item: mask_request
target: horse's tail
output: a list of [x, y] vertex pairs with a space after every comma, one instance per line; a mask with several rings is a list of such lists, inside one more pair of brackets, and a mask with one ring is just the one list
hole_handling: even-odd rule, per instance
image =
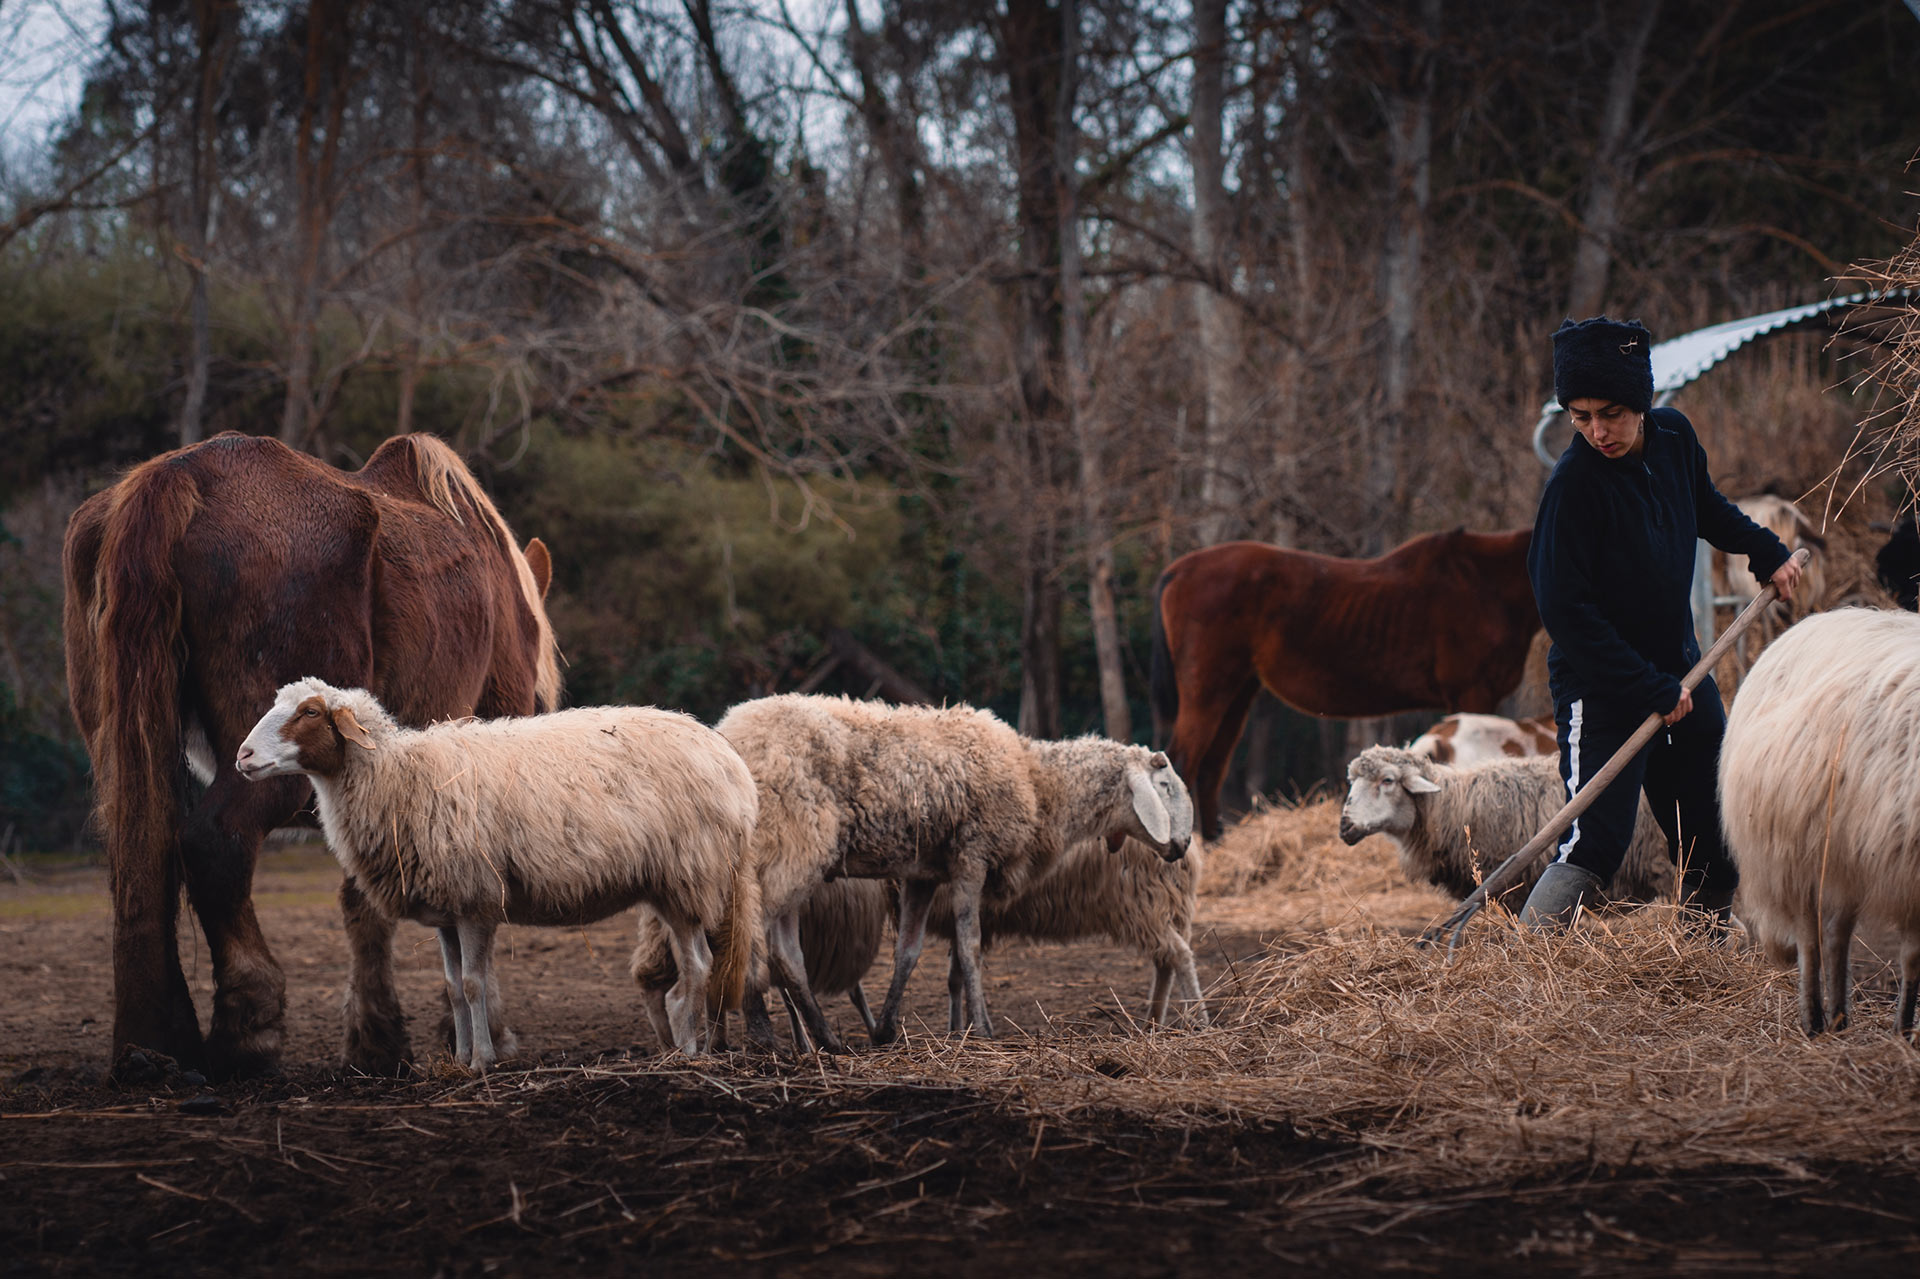
[[762, 896], [752, 839], [750, 835], [742, 840], [734, 867], [724, 936], [712, 978], [710, 1002], [716, 1011], [738, 1009], [741, 1005], [752, 967], [756, 942], [762, 932]]
[[1162, 596], [1170, 576], [1169, 569], [1161, 574], [1153, 589], [1151, 605], [1150, 674], [1150, 699], [1153, 718], [1153, 736], [1156, 747], [1163, 746], [1168, 739], [1178, 715], [1178, 686], [1162, 613]]
[[180, 685], [183, 659], [182, 593], [174, 555], [201, 503], [197, 485], [183, 462], [164, 458], [135, 470], [123, 481], [104, 520], [90, 584], [71, 580], [89, 567], [68, 559], [69, 592], [80, 586], [93, 601], [86, 618], [68, 618], [90, 628], [95, 669], [88, 677], [98, 718], [92, 745], [99, 816], [108, 857], [114, 914], [115, 1054], [144, 1034], [122, 1023], [130, 1017], [149, 1026], [156, 1010], [139, 1007], [142, 992], [170, 980], [170, 973], [151, 971], [154, 957], [173, 957], [184, 797]]

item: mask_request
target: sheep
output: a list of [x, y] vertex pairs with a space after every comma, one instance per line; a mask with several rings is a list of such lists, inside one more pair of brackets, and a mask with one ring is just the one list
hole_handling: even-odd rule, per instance
[[1761, 653], [1745, 680], [1728, 721], [1718, 781], [1726, 837], [1741, 876], [1742, 917], [1776, 963], [1797, 963], [1800, 1024], [1808, 1036], [1842, 1028], [1848, 1020], [1851, 940], [1861, 919], [1888, 925], [1903, 938], [1896, 1032], [1911, 1036], [1920, 984], [1920, 758], [1920, 618], [1904, 612], [1845, 609], [1801, 620]]
[[[1011, 901], [983, 906], [981, 917], [982, 948], [1001, 937], [1063, 942], [1101, 935], [1144, 954], [1155, 967], [1147, 1011], [1150, 1025], [1167, 1022], [1170, 1000], [1177, 995], [1189, 1023], [1204, 1026], [1208, 1020], [1190, 942], [1198, 885], [1204, 869], [1204, 854], [1197, 836], [1181, 860], [1168, 863], [1131, 838], [1110, 852], [1104, 840], [1086, 840], [1071, 847], [1052, 870]], [[949, 1025], [953, 1032], [962, 1030], [962, 976], [956, 947], [949, 955]], [[936, 899], [929, 926], [935, 934], [953, 940], [953, 914], [943, 893]]]
[[905, 987], [922, 949], [934, 892], [944, 884], [952, 890], [965, 1004], [979, 1035], [994, 1034], [977, 968], [982, 905], [1015, 899], [1078, 842], [1134, 837], [1167, 861], [1183, 856], [1192, 838], [1192, 803], [1165, 754], [1092, 736], [1060, 742], [1026, 740], [990, 712], [962, 705], [941, 708], [902, 706], [815, 695], [785, 694], [736, 705], [716, 726], [746, 761], [759, 786], [761, 816], [753, 838], [771, 976], [799, 1007], [803, 1025], [817, 1045], [844, 1052], [808, 987], [797, 919], [814, 887], [830, 877], [895, 879], [901, 886], [893, 977], [871, 1041], [883, 1045], [898, 1038]]
[[[1197, 836], [1180, 862], [1168, 863], [1131, 838], [1111, 853], [1104, 840], [1087, 840], [1069, 849], [1056, 866], [1013, 901], [981, 906], [982, 950], [1002, 936], [1061, 942], [1101, 935], [1144, 954], [1155, 967], [1148, 1007], [1149, 1024], [1166, 1023], [1171, 1000], [1177, 995], [1188, 1023], [1204, 1026], [1208, 1021], [1190, 941], [1197, 888], [1204, 864]], [[899, 894], [880, 881], [840, 878], [817, 885], [800, 912], [799, 933], [808, 984], [816, 1000], [841, 992], [847, 993], [869, 1036], [876, 1026], [861, 984], [879, 954]], [[928, 924], [929, 932], [949, 942], [949, 1023], [954, 1033], [962, 1029], [964, 994], [947, 892], [936, 893]], [[658, 929], [636, 952], [636, 979], [653, 994], [649, 1010], [673, 979], [672, 956]], [[760, 992], [750, 988], [744, 1001], [750, 1039], [771, 1047], [772, 1029]], [[803, 1047], [808, 1039], [797, 1004], [787, 1001], [796, 1039]], [[657, 1029], [664, 1013], [651, 1012]]]
[[1409, 752], [1438, 763], [1464, 768], [1498, 759], [1556, 755], [1558, 751], [1556, 724], [1551, 714], [1517, 721], [1490, 714], [1463, 713], [1447, 716], [1409, 744]]
[[[1349, 765], [1349, 792], [1341, 813], [1340, 836], [1348, 846], [1371, 834], [1384, 833], [1397, 845], [1403, 870], [1413, 882], [1429, 882], [1464, 899], [1485, 875], [1528, 841], [1564, 806], [1566, 796], [1555, 756], [1501, 760], [1462, 770], [1436, 763], [1399, 748], [1376, 746], [1362, 753]], [[1675, 882], [1667, 841], [1642, 797], [1631, 846], [1606, 895], [1615, 900], [1646, 900], [1674, 894]], [[1537, 868], [1514, 890], [1522, 901], [1539, 873]]]
[[[249, 781], [297, 773], [310, 777], [326, 841], [346, 872], [389, 918], [410, 918], [437, 929], [454, 1018], [456, 1059], [484, 1074], [498, 1059], [487, 1000], [494, 932], [502, 922], [567, 927], [596, 921], [641, 902], [657, 913], [671, 935], [683, 977], [670, 999], [673, 1042], [690, 1055], [704, 1048], [703, 1010], [712, 1018], [740, 1002], [759, 922], [758, 887], [747, 854], [757, 810], [757, 793], [744, 763], [720, 736], [686, 715], [649, 708], [586, 708], [524, 718], [443, 723], [421, 730], [405, 730], [363, 689], [340, 689], [312, 678], [286, 684], [240, 747], [235, 767]], [[706, 933], [722, 938], [716, 964]]]
[[[1738, 499], [1734, 505], [1757, 524], [1772, 531], [1791, 550], [1806, 547], [1813, 553], [1806, 565], [1789, 611], [1797, 618], [1815, 610], [1825, 593], [1823, 557], [1828, 542], [1814, 523], [1791, 501], [1770, 492]], [[1759, 595], [1762, 585], [1754, 578], [1745, 558], [1714, 550], [1712, 568], [1716, 593], [1737, 598], [1741, 606]]]
[[[816, 884], [798, 913], [798, 935], [808, 986], [817, 1001], [834, 994], [846, 993], [869, 1035], [876, 1024], [861, 983], [878, 956], [895, 903], [886, 883], [877, 880], [841, 878]], [[651, 918], [643, 917], [631, 967], [650, 1021], [665, 1046], [673, 1044], [666, 1014], [665, 996], [678, 977], [666, 930]], [[776, 1043], [762, 988], [756, 981], [746, 988], [742, 1005], [750, 1044], [770, 1050]], [[783, 991], [797, 1043], [805, 1051], [809, 1040], [799, 1006]]]

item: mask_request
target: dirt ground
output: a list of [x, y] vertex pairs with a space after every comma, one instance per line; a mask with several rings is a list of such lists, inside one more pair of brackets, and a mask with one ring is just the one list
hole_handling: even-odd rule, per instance
[[[617, 1270], [802, 1274], [986, 1272], [1039, 1264], [1049, 1272], [1149, 1275], [1278, 1262], [1303, 1270], [1593, 1274], [1651, 1268], [1699, 1273], [1913, 1274], [1920, 1248], [1920, 1184], [1905, 1172], [1854, 1164], [1788, 1175], [1773, 1167], [1719, 1167], [1677, 1178], [1584, 1166], [1575, 1151], [1552, 1177], [1416, 1196], [1368, 1186], [1359, 1142], [1334, 1141], [1273, 1120], [1167, 1125], [1098, 1110], [1051, 1116], [1009, 1090], [941, 1082], [909, 1067], [916, 1045], [945, 1044], [944, 954], [931, 949], [915, 979], [908, 1047], [897, 1079], [850, 1075], [831, 1059], [714, 1058], [695, 1063], [658, 1056], [625, 977], [631, 922], [625, 917], [582, 931], [504, 930], [500, 970], [523, 1055], [483, 1082], [439, 1064], [410, 1082], [344, 1078], [335, 1070], [344, 957], [332, 860], [312, 845], [271, 852], [257, 883], [262, 923], [288, 975], [287, 1073], [271, 1080], [214, 1086], [176, 1072], [141, 1087], [104, 1084], [110, 989], [105, 875], [96, 868], [36, 867], [31, 884], [0, 887], [0, 1274], [391, 1273], [501, 1275]], [[1010, 1045], [950, 1050], [1001, 1053], [1066, 1040], [1097, 1043], [1140, 1032], [1148, 965], [1111, 945], [1010, 946], [990, 957], [989, 996]], [[1229, 1004], [1242, 973], [1289, 936], [1241, 897], [1204, 898], [1195, 940], [1204, 979]], [[438, 951], [426, 930], [403, 924], [396, 957], [417, 1051], [427, 1049], [440, 986]], [[195, 937], [189, 971], [205, 1009], [209, 964]], [[830, 1011], [846, 1031], [858, 1024], [844, 1005]]]

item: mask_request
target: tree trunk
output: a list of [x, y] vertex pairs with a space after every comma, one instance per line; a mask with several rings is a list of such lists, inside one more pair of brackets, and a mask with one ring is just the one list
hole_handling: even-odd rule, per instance
[[1605, 301], [1615, 238], [1622, 223], [1625, 200], [1633, 181], [1633, 160], [1628, 143], [1633, 103], [1647, 46], [1659, 12], [1660, 0], [1646, 0], [1623, 46], [1617, 52], [1609, 78], [1608, 91], [1587, 192], [1581, 215], [1582, 224], [1569, 285], [1568, 315], [1581, 319], [1598, 313]]
[[1062, 598], [1057, 574], [1061, 559], [1058, 504], [1072, 484], [1061, 468], [1067, 449], [1059, 442], [1061, 407], [1055, 389], [1061, 361], [1061, 307], [1058, 285], [1061, 241], [1055, 140], [1061, 61], [1061, 23], [1057, 12], [1040, 0], [1010, 0], [997, 25], [1014, 133], [1019, 250], [1018, 323], [1015, 360], [1028, 473], [1033, 499], [1026, 503], [1022, 641], [1023, 683], [1019, 730], [1035, 737], [1057, 737], [1061, 732], [1059, 635]]
[[[279, 437], [294, 448], [306, 448], [319, 426], [314, 414], [313, 380], [324, 251], [336, 199], [334, 177], [347, 98], [351, 25], [356, 0], [314, 0], [309, 4], [302, 102], [298, 118], [295, 157], [296, 218], [286, 395]], [[324, 133], [316, 152], [314, 132], [324, 106]]]
[[207, 266], [210, 249], [212, 197], [217, 165], [217, 107], [226, 58], [228, 24], [235, 11], [229, 0], [195, 0], [196, 81], [193, 99], [190, 156], [190, 221], [184, 255], [190, 272], [189, 343], [186, 394], [178, 422], [178, 439], [182, 448], [197, 442], [204, 436], [204, 413], [210, 374], [210, 310]]
[[1403, 453], [1414, 360], [1414, 333], [1421, 305], [1424, 240], [1431, 183], [1432, 103], [1436, 62], [1434, 46], [1440, 32], [1441, 0], [1420, 0], [1420, 29], [1403, 37], [1410, 46], [1402, 62], [1405, 70], [1385, 95], [1390, 158], [1388, 233], [1383, 258], [1382, 287], [1385, 316], [1380, 378], [1380, 409], [1367, 458], [1366, 498], [1376, 519], [1367, 550], [1377, 552], [1398, 542], [1406, 534], [1410, 496]]
[[1193, 184], [1192, 246], [1195, 261], [1205, 276], [1191, 291], [1198, 325], [1205, 412], [1202, 440], [1200, 511], [1196, 532], [1201, 546], [1227, 540], [1246, 532], [1243, 450], [1238, 447], [1242, 399], [1237, 390], [1241, 348], [1237, 313], [1222, 293], [1230, 277], [1226, 256], [1230, 219], [1224, 183], [1223, 110], [1227, 53], [1226, 0], [1195, 0], [1191, 136], [1189, 153]]
[[1079, 476], [1089, 575], [1088, 591], [1106, 735], [1120, 742], [1133, 740], [1116, 608], [1112, 587], [1113, 557], [1102, 456], [1106, 433], [1096, 415], [1086, 343], [1086, 312], [1079, 247], [1076, 103], [1079, 41], [1077, 0], [1061, 0], [1062, 54], [1056, 137], [1060, 224], [1062, 335], [1067, 394], [1067, 412], [1080, 457]]

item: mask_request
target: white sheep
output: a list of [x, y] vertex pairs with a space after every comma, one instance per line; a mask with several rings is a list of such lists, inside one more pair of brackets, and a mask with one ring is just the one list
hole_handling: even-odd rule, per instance
[[[1376, 746], [1359, 754], [1348, 767], [1349, 791], [1341, 812], [1340, 836], [1349, 846], [1374, 833], [1387, 834], [1397, 846], [1403, 870], [1414, 883], [1429, 882], [1463, 899], [1477, 887], [1479, 880], [1525, 844], [1563, 807], [1567, 799], [1555, 756], [1496, 761], [1463, 770], [1436, 763], [1399, 748]], [[1606, 895], [1615, 900], [1643, 900], [1673, 895], [1675, 883], [1668, 843], [1642, 796], [1633, 841]], [[1522, 902], [1539, 873], [1538, 867], [1508, 894]]]
[[[897, 908], [888, 884], [880, 880], [839, 878], [816, 885], [798, 913], [798, 943], [803, 955], [808, 988], [817, 1002], [836, 994], [846, 994], [870, 1036], [876, 1023], [861, 985], [884, 945], [887, 925]], [[672, 1045], [664, 998], [678, 977], [668, 934], [657, 922], [643, 915], [631, 971], [642, 992], [643, 1007], [663, 1044]], [[741, 1002], [749, 1042], [770, 1051], [776, 1043], [762, 982], [751, 981]], [[794, 998], [782, 990], [798, 1047], [805, 1052], [810, 1044], [802, 1013]]]
[[[722, 737], [685, 715], [648, 708], [586, 708], [524, 718], [443, 723], [419, 731], [401, 728], [369, 693], [308, 679], [287, 684], [238, 750], [237, 770], [249, 780], [299, 773], [310, 777], [327, 842], [344, 869], [389, 918], [410, 918], [438, 929], [454, 1020], [457, 1059], [483, 1072], [497, 1060], [488, 1005], [493, 936], [501, 922], [559, 927], [587, 924], [642, 902], [656, 912], [671, 935], [682, 978], [670, 999], [673, 1043], [690, 1054], [702, 1050], [707, 1018], [740, 1001], [759, 924], [758, 887], [747, 854], [758, 802], [750, 773]], [[724, 939], [716, 965], [707, 933]]]
[[816, 1043], [833, 1051], [841, 1047], [808, 988], [798, 923], [801, 906], [828, 875], [896, 880], [901, 886], [892, 983], [871, 1038], [880, 1045], [897, 1038], [905, 989], [924, 942], [935, 890], [951, 888], [965, 1003], [978, 1034], [993, 1035], [978, 966], [982, 905], [1013, 901], [1079, 842], [1134, 837], [1168, 861], [1182, 856], [1192, 838], [1192, 803], [1165, 754], [1092, 736], [1060, 742], [1026, 740], [989, 712], [965, 706], [934, 708], [788, 694], [743, 703], [724, 716], [717, 728], [745, 759], [759, 786], [761, 815], [753, 840], [772, 978], [798, 1003], [803, 1024]]
[[1552, 715], [1519, 720], [1488, 714], [1460, 713], [1445, 717], [1407, 745], [1412, 754], [1461, 769], [1500, 759], [1558, 755], [1557, 728]]
[[1778, 963], [1797, 960], [1801, 1025], [1809, 1036], [1846, 1024], [1850, 989], [1850, 947], [1856, 923], [1864, 920], [1891, 926], [1903, 939], [1896, 1024], [1899, 1035], [1912, 1034], [1920, 979], [1920, 617], [1905, 612], [1846, 609], [1806, 618], [1761, 652], [1735, 699], [1721, 753], [1719, 791], [1727, 843], [1739, 869], [1742, 917]]
[[[1075, 844], [1052, 870], [1011, 901], [984, 905], [980, 923], [983, 949], [1001, 937], [1064, 942], [1102, 936], [1143, 955], [1155, 966], [1148, 1006], [1148, 1024], [1166, 1023], [1172, 998], [1181, 1001], [1184, 1019], [1202, 1027], [1208, 1020], [1191, 945], [1192, 922], [1205, 856], [1197, 836], [1181, 860], [1169, 863], [1135, 840], [1124, 840], [1116, 852], [1100, 839]], [[949, 965], [949, 1028], [957, 1032], [963, 1027], [962, 976], [955, 947]], [[942, 893], [929, 920], [932, 932], [952, 940], [952, 913]]]
[[[1102, 840], [1085, 841], [1068, 850], [1055, 867], [1012, 901], [981, 905], [981, 943], [983, 952], [1001, 937], [1063, 942], [1102, 936], [1142, 954], [1155, 966], [1148, 1007], [1149, 1024], [1165, 1023], [1175, 997], [1187, 1022], [1204, 1026], [1208, 1021], [1190, 941], [1198, 884], [1205, 863], [1197, 836], [1181, 860], [1169, 863], [1139, 842], [1127, 838], [1116, 853]], [[879, 954], [898, 899], [881, 880], [837, 878], [817, 886], [801, 910], [798, 929], [808, 983], [816, 1000], [846, 992], [870, 1036], [876, 1026], [861, 984]], [[656, 932], [645, 962], [636, 961], [636, 978], [657, 992], [672, 982], [672, 958], [664, 937]], [[949, 949], [949, 1028], [958, 1033], [964, 1022], [964, 986], [956, 950]], [[744, 1002], [751, 1039], [771, 1046], [772, 1032], [759, 991], [750, 988]], [[946, 891], [937, 892], [929, 918], [929, 932], [953, 942], [953, 916]], [[788, 1002], [797, 1041], [806, 1044], [805, 1026], [796, 1003]]]

